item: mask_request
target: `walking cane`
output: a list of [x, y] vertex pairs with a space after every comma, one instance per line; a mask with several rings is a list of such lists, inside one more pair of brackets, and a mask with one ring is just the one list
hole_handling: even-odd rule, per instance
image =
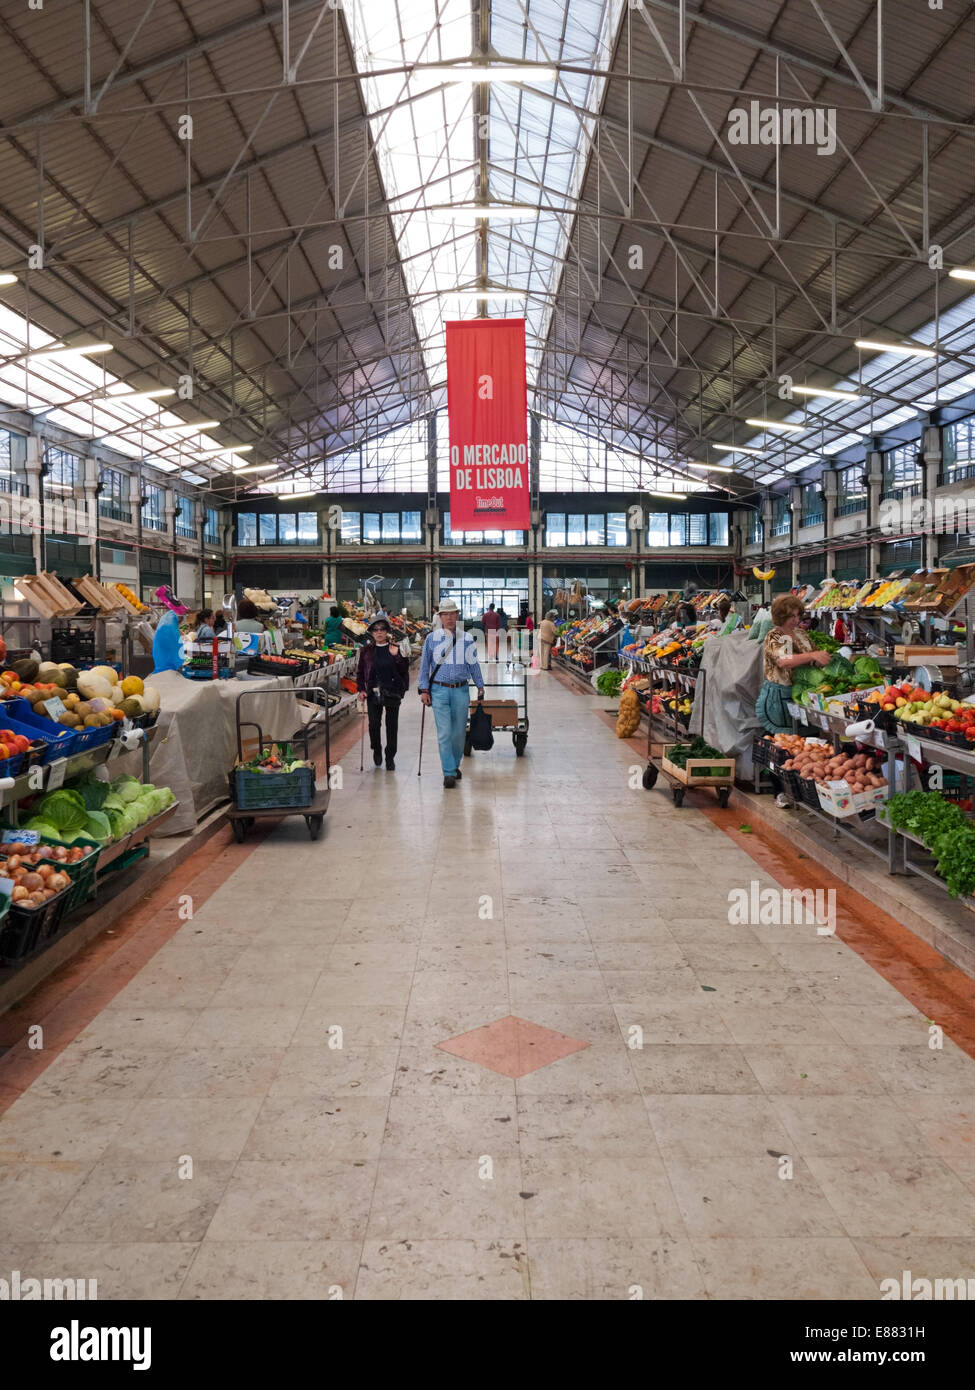
[[421, 728], [417, 777], [421, 777], [422, 754], [423, 736], [424, 732], [426, 704], [422, 704], [421, 721]]
[[364, 746], [365, 718], [363, 712], [360, 708], [360, 719], [361, 723], [360, 734], [360, 773], [364, 772], [364, 758], [363, 754]]

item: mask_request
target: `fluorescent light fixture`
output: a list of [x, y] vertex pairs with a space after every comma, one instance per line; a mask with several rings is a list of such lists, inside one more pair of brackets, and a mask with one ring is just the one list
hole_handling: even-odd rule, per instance
[[175, 388], [160, 388], [149, 391], [125, 391], [121, 392], [107, 391], [99, 394], [93, 399], [119, 400], [127, 403], [138, 399], [151, 400], [165, 398], [176, 394]]
[[755, 417], [746, 419], [746, 423], [750, 426], [767, 429], [793, 430], [802, 431], [808, 427], [804, 424]]
[[863, 398], [856, 393], [837, 389], [803, 385], [792, 385], [793, 393], [805, 396], [850, 401], [857, 401]]
[[62, 483], [54, 482], [45, 482], [45, 485], [48, 490], [57, 491], [73, 491], [75, 486]]
[[712, 447], [719, 451], [745, 453], [755, 455], [763, 453], [761, 449], [749, 446], [738, 446], [727, 444], [714, 443]]
[[442, 208], [432, 208], [424, 210], [430, 212], [443, 212], [459, 220], [506, 219], [511, 220], [537, 217], [542, 209], [525, 204], [493, 204], [489, 205], [447, 206]]
[[466, 290], [460, 289], [441, 292], [438, 297], [448, 299], [488, 301], [498, 299], [527, 298], [529, 292], [524, 289], [510, 289]]
[[514, 66], [474, 64], [445, 67], [418, 67], [415, 71], [442, 74], [446, 81], [462, 83], [500, 82], [513, 83], [530, 81], [539, 82], [548, 82], [556, 80], [557, 74], [555, 68], [528, 64]]
[[691, 462], [688, 466], [696, 468], [701, 468], [716, 471], [731, 473], [735, 471], [734, 467], [723, 465], [717, 465], [701, 462]]
[[80, 354], [98, 354], [113, 351], [113, 344], [105, 342], [97, 342], [92, 344], [73, 346], [62, 346], [44, 349], [40, 349], [24, 354], [27, 360], [47, 359]]
[[236, 454], [252, 451], [253, 447], [249, 445], [239, 446], [228, 445], [228, 446], [211, 447], [203, 450], [195, 451], [200, 457], [205, 457], [217, 455], [225, 453], [232, 453]]
[[276, 464], [268, 464], [266, 465], [250, 465], [240, 469], [235, 469], [234, 472], [240, 474], [245, 474], [263, 472], [276, 471], [280, 466]]
[[858, 349], [897, 353], [910, 356], [927, 357], [932, 358], [936, 356], [935, 350], [909, 344], [865, 339], [857, 339], [854, 344]]
[[686, 500], [687, 495], [675, 492], [663, 491], [650, 489], [649, 491], [650, 495], [672, 498], [676, 500]]
[[211, 429], [219, 426], [221, 422], [215, 420], [213, 421], [206, 421], [189, 424], [184, 424], [169, 426], [155, 426], [155, 432], [183, 432], [192, 433]]
[[[975, 281], [975, 269], [961, 267], [957, 267], [952, 269], [949, 273], [950, 278], [954, 278], [962, 280]], [[8, 283], [5, 279], [0, 276], [0, 283]]]
[[17, 282], [18, 278], [14, 273], [0, 273], [0, 286], [6, 286]]

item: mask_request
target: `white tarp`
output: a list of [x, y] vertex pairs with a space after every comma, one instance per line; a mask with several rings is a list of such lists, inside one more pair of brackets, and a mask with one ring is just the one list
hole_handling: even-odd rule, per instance
[[753, 775], [752, 744], [755, 737], [763, 731], [755, 712], [756, 701], [764, 679], [762, 643], [749, 640], [742, 631], [725, 636], [709, 638], [703, 645], [701, 667], [704, 682], [699, 678], [690, 720], [690, 733], [700, 735], [713, 747], [726, 754], [738, 756], [737, 776], [748, 779]]
[[[163, 826], [162, 834], [184, 834], [192, 830], [201, 816], [228, 796], [228, 774], [236, 758], [236, 697], [248, 691], [241, 705], [241, 720], [259, 723], [266, 738], [286, 740], [304, 724], [289, 676], [240, 680], [190, 681], [177, 672], [167, 672], [152, 676], [150, 683], [160, 691], [162, 705], [150, 759], [150, 780], [156, 785], [170, 787], [181, 805], [179, 811]], [[118, 760], [117, 771], [141, 772], [141, 754], [130, 754]], [[256, 739], [256, 731], [245, 727], [241, 733], [245, 744]], [[293, 691], [289, 696], [267, 693], [278, 688]]]

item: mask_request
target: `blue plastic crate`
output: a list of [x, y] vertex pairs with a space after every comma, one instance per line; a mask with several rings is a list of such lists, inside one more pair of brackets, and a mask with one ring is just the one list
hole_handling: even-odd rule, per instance
[[35, 714], [27, 700], [16, 698], [5, 702], [0, 713], [8, 726], [16, 733], [20, 733], [34, 740], [42, 739], [49, 745], [42, 761], [47, 764], [59, 758], [71, 755], [81, 747], [75, 730], [65, 728], [46, 718]]

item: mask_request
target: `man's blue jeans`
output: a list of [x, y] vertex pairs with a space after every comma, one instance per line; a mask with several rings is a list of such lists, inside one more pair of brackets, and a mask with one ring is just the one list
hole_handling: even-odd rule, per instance
[[440, 759], [444, 775], [451, 775], [460, 770], [463, 755], [470, 705], [469, 686], [446, 687], [434, 682], [430, 691], [437, 732]]

